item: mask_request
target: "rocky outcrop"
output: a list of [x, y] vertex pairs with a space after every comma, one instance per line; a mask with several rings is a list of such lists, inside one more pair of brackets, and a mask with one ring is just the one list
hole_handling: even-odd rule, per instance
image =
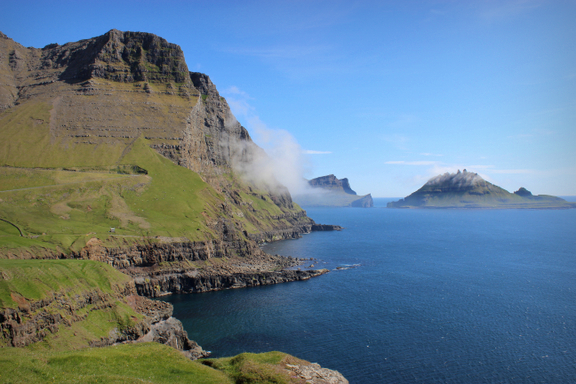
[[311, 187], [316, 188], [321, 188], [325, 190], [335, 190], [342, 191], [347, 194], [356, 195], [357, 193], [351, 189], [349, 182], [347, 178], [339, 179], [334, 175], [333, 174], [324, 176], [313, 179], [308, 182]]
[[133, 295], [126, 298], [130, 306], [138, 312], [145, 315], [149, 318], [150, 325], [145, 333], [136, 338], [134, 342], [156, 342], [170, 346], [181, 351], [188, 357], [193, 360], [209, 356], [209, 353], [205, 351], [195, 342], [189, 339], [187, 333], [184, 329], [182, 323], [177, 319], [172, 317], [173, 309], [172, 305], [163, 301], [153, 300], [140, 296]]
[[303, 192], [298, 195], [294, 196], [295, 201], [300, 205], [306, 207], [355, 207], [368, 208], [373, 207], [373, 200], [371, 194], [361, 196], [357, 196], [356, 192], [351, 189], [348, 178], [338, 179], [335, 175], [331, 175], [319, 177], [308, 181], [310, 188], [308, 191]]
[[181, 351], [191, 359], [195, 359], [208, 356], [196, 342], [190, 340], [180, 321], [172, 317], [173, 308], [171, 304], [142, 297], [137, 295], [135, 283], [131, 282], [123, 286], [115, 287], [115, 293], [111, 294], [97, 289], [73, 295], [69, 295], [64, 292], [56, 292], [41, 300], [33, 301], [21, 300], [18, 308], [5, 308], [0, 313], [0, 338], [4, 344], [14, 347], [24, 347], [42, 341], [49, 335], [55, 335], [62, 330], [86, 319], [95, 311], [114, 311], [119, 302], [126, 303], [138, 313], [145, 315], [142, 319], [121, 325], [113, 329], [107, 337], [90, 341], [89, 345], [93, 347], [102, 347], [124, 342], [144, 342], [153, 341], [171, 346]]
[[151, 277], [135, 277], [135, 284], [139, 294], [151, 297], [159, 297], [171, 293], [194, 293], [214, 291], [228, 289], [245, 288], [266, 285], [270, 285], [288, 282], [307, 280], [313, 277], [319, 276], [328, 272], [325, 268], [320, 270], [292, 270], [272, 271], [252, 273], [223, 273], [211, 275], [196, 270], [183, 273], [159, 273]]
[[525, 188], [523, 186], [513, 193], [519, 196], [526, 197], [531, 197], [533, 196], [532, 193]]
[[321, 231], [341, 231], [343, 228], [341, 226], [335, 225], [317, 224], [313, 224], [315, 225], [312, 225], [311, 230], [312, 232]]
[[[70, 326], [74, 323], [86, 319], [90, 312], [114, 308], [117, 299], [136, 292], [135, 284], [131, 283], [121, 287], [115, 287], [116, 294], [105, 293], [98, 289], [70, 296], [63, 292], [56, 292], [43, 299], [35, 301], [20, 300], [18, 309], [6, 308], [0, 312], [0, 333], [8, 344], [15, 347], [23, 347], [42, 340], [48, 335], [57, 333], [60, 327]], [[139, 331], [141, 324], [136, 324], [117, 332], [117, 339], [121, 339]]]
[[350, 205], [351, 207], [370, 208], [374, 206], [373, 200], [371, 194], [369, 194], [364, 196], [357, 200], [354, 200]]
[[148, 333], [137, 340], [137, 342], [156, 342], [170, 346], [181, 351], [189, 358], [193, 360], [210, 356], [209, 352], [205, 351], [195, 342], [189, 339], [187, 333], [184, 329], [182, 323], [174, 317], [170, 317], [166, 319], [152, 324]]
[[336, 371], [321, 367], [319, 364], [313, 363], [308, 364], [286, 364], [286, 369], [291, 372], [306, 383], [313, 384], [349, 384], [348, 380], [343, 375]]

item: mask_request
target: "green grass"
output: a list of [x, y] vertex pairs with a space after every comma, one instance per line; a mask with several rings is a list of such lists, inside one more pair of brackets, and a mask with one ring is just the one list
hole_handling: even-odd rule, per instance
[[287, 360], [296, 359], [282, 352], [273, 351], [261, 354], [243, 353], [234, 357], [202, 361], [207, 365], [224, 372], [234, 379], [236, 383], [252, 383], [275, 384], [288, 384], [293, 382], [288, 372], [282, 369], [282, 364]]
[[92, 348], [76, 351], [55, 352], [51, 351], [34, 351], [29, 349], [5, 348], [0, 348], [0, 382], [7, 383], [166, 383], [195, 383], [218, 384], [235, 383], [225, 373], [209, 367], [198, 362], [191, 361], [173, 348], [155, 343], [143, 343], [141, 344], [128, 344], [102, 348]]
[[114, 286], [124, 284], [130, 281], [130, 277], [123, 274], [107, 264], [95, 261], [83, 260], [0, 260], [0, 308], [18, 308], [18, 303], [12, 298], [16, 295], [28, 301], [45, 299], [50, 293], [59, 292], [65, 292], [69, 296], [89, 290], [98, 289], [106, 293], [113, 293]]
[[291, 378], [283, 368], [286, 363], [297, 364], [303, 361], [281, 352], [271, 352], [259, 354], [245, 353], [230, 358], [210, 359], [199, 361], [191, 361], [172, 348], [156, 343], [140, 343], [138, 344], [126, 344], [103, 348], [90, 348], [77, 351], [57, 351], [8, 348], [0, 348], [0, 382], [7, 383], [152, 383], [243, 384], [288, 384], [301, 382]]
[[[176, 165], [149, 147], [162, 139], [103, 138], [93, 135], [87, 140], [97, 142], [92, 145], [67, 135], [58, 124], [80, 121], [90, 116], [96, 125], [102, 123], [123, 126], [167, 126], [164, 135], [178, 137], [185, 110], [195, 105], [197, 99], [166, 95], [159, 93], [147, 94], [120, 91], [131, 90], [134, 86], [101, 79], [92, 79], [98, 88], [120, 92], [115, 104], [106, 96], [77, 96], [73, 101], [85, 108], [78, 111], [63, 102], [53, 110], [52, 103], [30, 100], [0, 114], [0, 210], [0, 217], [17, 225], [26, 237], [21, 237], [6, 225], [0, 226], [0, 257], [29, 257], [33, 254], [43, 257], [48, 254], [68, 254], [82, 249], [90, 238], [97, 237], [107, 246], [115, 244], [128, 245], [158, 236], [186, 238], [192, 241], [209, 241], [219, 237], [214, 224], [219, 220], [233, 220], [241, 238], [244, 231], [253, 234], [292, 224], [278, 218], [288, 213], [301, 211], [299, 207], [288, 209], [276, 206], [266, 191], [249, 191], [249, 187], [233, 175], [223, 175], [222, 180], [228, 190], [238, 190], [242, 204], [233, 205], [193, 171]], [[225, 203], [232, 212], [231, 216], [223, 211]], [[109, 237], [111, 227], [115, 229], [116, 238]], [[51, 125], [57, 124], [56, 135], [51, 130]]]
[[[216, 237], [206, 223], [206, 218], [215, 217], [224, 198], [193, 172], [177, 165], [159, 155], [147, 145], [147, 140], [138, 139], [132, 146], [130, 151], [119, 162], [119, 166], [136, 164], [147, 171], [148, 175], [134, 175], [108, 174], [100, 172], [74, 172], [58, 170], [47, 170], [4, 168], [0, 176], [8, 180], [6, 188], [24, 188], [36, 184], [32, 189], [0, 192], [0, 217], [15, 223], [28, 234], [35, 237], [33, 242], [16, 239], [17, 234], [5, 225], [0, 226], [0, 247], [6, 251], [22, 246], [44, 245], [49, 249], [55, 249], [65, 253], [80, 250], [90, 237], [106, 238], [111, 228], [116, 228], [116, 236], [152, 236], [185, 237], [191, 240], [204, 240]], [[28, 181], [39, 175], [41, 182]], [[39, 183], [49, 184], [38, 188]], [[129, 242], [136, 239], [128, 238]]]

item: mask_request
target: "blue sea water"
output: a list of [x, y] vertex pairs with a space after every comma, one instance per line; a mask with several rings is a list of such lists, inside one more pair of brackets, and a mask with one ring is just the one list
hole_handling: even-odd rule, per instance
[[264, 245], [266, 252], [315, 259], [314, 266], [333, 270], [328, 274], [305, 281], [262, 287], [189, 295], [173, 295], [163, 299], [174, 303], [174, 316], [181, 320], [190, 337], [218, 357], [241, 353], [279, 350], [339, 371], [352, 383], [576, 383], [576, 210], [412, 210], [384, 209], [386, 200], [380, 199], [374, 209], [334, 208], [307, 209], [308, 213], [316, 222], [345, 226], [342, 232], [316, 232], [297, 239]]

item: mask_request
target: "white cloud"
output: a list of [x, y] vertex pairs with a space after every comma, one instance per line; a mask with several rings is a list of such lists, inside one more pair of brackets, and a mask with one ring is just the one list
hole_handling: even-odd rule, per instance
[[[306, 187], [304, 176], [309, 166], [306, 154], [326, 154], [331, 152], [313, 151], [304, 151], [296, 140], [289, 132], [279, 129], [270, 129], [258, 116], [255, 109], [248, 101], [252, 99], [248, 94], [234, 86], [229, 88], [223, 93], [228, 96], [227, 101], [234, 115], [243, 118], [255, 142], [265, 151], [268, 156], [254, 156], [251, 163], [242, 165], [241, 169], [250, 180], [275, 179], [288, 188], [292, 194], [300, 192]], [[275, 181], [271, 180], [268, 184], [273, 185]]]

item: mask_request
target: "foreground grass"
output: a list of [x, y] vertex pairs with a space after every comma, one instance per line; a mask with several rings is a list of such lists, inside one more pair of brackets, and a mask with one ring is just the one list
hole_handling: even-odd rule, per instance
[[174, 349], [157, 343], [141, 343], [137, 344], [126, 344], [103, 348], [92, 348], [76, 351], [55, 352], [51, 351], [35, 351], [28, 348], [0, 348], [0, 382], [5, 383], [149, 383], [242, 384], [260, 383], [283, 384], [301, 383], [284, 369], [286, 364], [300, 364], [305, 362], [282, 352], [270, 352], [258, 354], [244, 353], [234, 357], [217, 359], [207, 359], [199, 361], [191, 361]]
[[166, 383], [211, 383], [218, 384], [235, 383], [232, 379], [225, 373], [196, 362], [191, 361], [174, 349], [157, 343], [143, 343], [141, 344], [128, 344], [102, 348], [92, 348], [76, 351], [55, 352], [51, 351], [33, 351], [29, 349], [5, 348], [0, 348], [0, 382], [7, 383]]

